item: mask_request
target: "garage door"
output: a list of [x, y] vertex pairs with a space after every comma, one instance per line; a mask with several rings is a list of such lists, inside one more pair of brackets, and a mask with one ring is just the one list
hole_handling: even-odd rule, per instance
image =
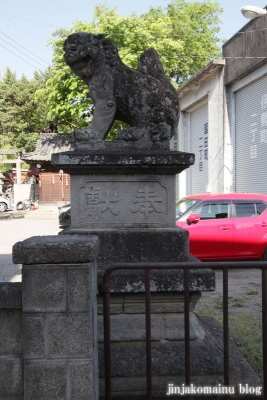
[[235, 184], [235, 192], [250, 192], [267, 193], [267, 76], [266, 76], [235, 92]]
[[195, 155], [195, 164], [189, 168], [189, 172], [190, 180], [189, 178], [190, 194], [202, 193], [206, 192], [206, 188], [208, 183], [208, 106], [207, 104], [190, 113], [190, 121], [189, 125], [190, 147], [189, 152], [194, 153]]

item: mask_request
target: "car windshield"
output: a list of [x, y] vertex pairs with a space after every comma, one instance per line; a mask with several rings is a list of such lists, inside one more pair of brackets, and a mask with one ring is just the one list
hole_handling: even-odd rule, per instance
[[176, 220], [178, 220], [183, 216], [185, 212], [195, 204], [201, 200], [195, 199], [190, 199], [184, 198], [182, 199], [176, 203]]

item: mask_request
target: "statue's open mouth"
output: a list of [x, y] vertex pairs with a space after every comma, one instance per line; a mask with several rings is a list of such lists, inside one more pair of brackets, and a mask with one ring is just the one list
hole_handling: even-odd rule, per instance
[[91, 57], [89, 54], [85, 55], [85, 53], [76, 53], [73, 52], [69, 53], [65, 53], [65, 60], [68, 64], [69, 65], [80, 67], [84, 68], [89, 61], [90, 61]]

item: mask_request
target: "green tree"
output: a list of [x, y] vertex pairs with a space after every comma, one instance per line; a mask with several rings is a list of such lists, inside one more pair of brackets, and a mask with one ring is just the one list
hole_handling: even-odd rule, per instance
[[35, 72], [33, 79], [29, 80], [23, 75], [20, 80], [8, 67], [4, 76], [0, 83], [0, 148], [4, 149], [11, 148], [19, 151], [23, 150], [30, 151], [34, 150], [36, 142], [39, 137], [39, 132], [46, 126], [47, 120], [47, 113], [45, 101], [36, 102], [35, 97], [36, 90], [45, 85], [47, 75]]
[[176, 87], [184, 82], [212, 59], [220, 55], [219, 40], [216, 35], [219, 31], [219, 15], [221, 11], [218, 3], [209, 1], [202, 2], [188, 2], [184, 0], [171, 0], [166, 8], [155, 8], [151, 7], [149, 12], [139, 17], [135, 14], [128, 16], [121, 16], [117, 13], [116, 8], [108, 9], [103, 5], [96, 6], [93, 20], [89, 22], [76, 21], [69, 32], [63, 29], [55, 32], [54, 37], [50, 42], [53, 47], [54, 55], [53, 59], [54, 65], [51, 70], [51, 75], [46, 84], [46, 88], [38, 91], [37, 98], [46, 100], [50, 119], [57, 118], [61, 130], [70, 131], [77, 126], [81, 128], [87, 125], [93, 111], [87, 87], [78, 77], [74, 75], [64, 61], [63, 54], [63, 46], [65, 39], [69, 34], [81, 31], [90, 32], [97, 34], [101, 33], [113, 41], [119, 50], [119, 54], [124, 63], [130, 67], [137, 69], [139, 56], [147, 48], [152, 47], [157, 51], [165, 69], [166, 74]]

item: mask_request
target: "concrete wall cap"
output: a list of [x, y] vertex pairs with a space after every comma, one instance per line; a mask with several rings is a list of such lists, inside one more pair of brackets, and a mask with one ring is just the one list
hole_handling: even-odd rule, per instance
[[86, 263], [94, 260], [98, 254], [99, 248], [99, 241], [97, 237], [92, 235], [88, 236], [76, 235], [71, 235], [67, 236], [37, 236], [29, 238], [21, 242], [17, 242], [13, 247], [13, 262], [16, 264], [61, 264]]

